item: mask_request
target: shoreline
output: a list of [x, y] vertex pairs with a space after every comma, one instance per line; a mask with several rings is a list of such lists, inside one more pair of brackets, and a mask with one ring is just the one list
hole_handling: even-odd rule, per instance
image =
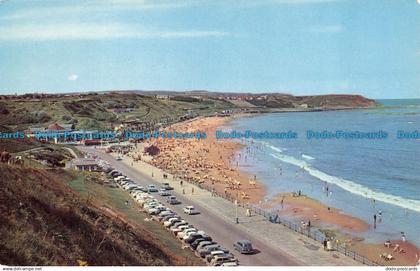
[[[331, 226], [337, 234], [335, 237], [358, 252], [372, 254], [370, 258], [375, 261], [380, 262], [378, 255], [383, 253], [383, 245], [363, 242], [363, 238], [357, 237], [357, 233], [366, 232], [372, 226], [363, 220], [344, 213], [340, 209], [331, 208], [315, 199], [304, 196], [294, 197], [286, 191], [275, 196], [270, 200], [263, 203], [263, 199], [267, 194], [266, 187], [258, 180], [240, 170], [238, 166], [233, 164], [233, 158], [247, 145], [227, 140], [217, 140], [213, 137], [208, 137], [204, 140], [187, 139], [180, 142], [173, 139], [153, 139], [146, 145], [156, 145], [160, 150], [158, 156], [146, 158], [143, 153], [143, 159], [154, 166], [178, 177], [186, 179], [194, 183], [203, 183], [214, 188], [219, 193], [225, 193], [241, 202], [255, 205], [265, 208], [279, 207], [280, 198], [284, 199], [285, 208], [278, 212], [279, 215], [307, 221], [310, 220], [313, 225], [322, 229], [326, 227], [329, 231]], [[238, 113], [228, 117], [203, 117], [175, 124], [163, 130], [175, 130], [181, 132], [193, 132], [198, 131], [211, 133], [219, 127], [225, 125], [234, 119], [241, 117], [253, 117], [253, 113]], [[408, 253], [401, 255], [397, 255], [398, 259], [395, 263], [407, 265], [416, 264], [415, 255], [420, 253]], [[416, 251], [416, 246], [408, 242], [399, 244], [406, 251]], [[400, 241], [392, 240], [392, 244]], [[387, 261], [381, 264], [389, 264]]]

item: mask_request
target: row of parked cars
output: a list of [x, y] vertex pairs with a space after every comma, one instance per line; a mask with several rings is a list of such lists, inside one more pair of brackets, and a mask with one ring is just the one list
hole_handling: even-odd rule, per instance
[[[155, 220], [160, 222], [164, 227], [178, 238], [193, 251], [199, 257], [203, 258], [207, 264], [214, 266], [238, 266], [238, 261], [230, 251], [217, 243], [209, 235], [190, 224], [179, 215], [163, 204], [151, 194], [158, 193], [165, 198], [167, 203], [173, 205], [182, 203], [174, 196], [169, 192], [173, 189], [168, 183], [163, 183], [159, 190], [155, 185], [151, 184], [146, 187], [141, 186], [135, 183], [121, 173], [115, 170], [109, 170], [108, 173], [120, 187], [130, 193], [132, 197], [142, 208], [145, 212], [151, 215]], [[200, 214], [193, 206], [187, 206], [182, 209], [184, 213], [189, 215]]]
[[[195, 251], [196, 256], [203, 258], [207, 264], [214, 266], [238, 266], [238, 260], [225, 248], [215, 242], [212, 237], [208, 235], [191, 224], [190, 224], [175, 212], [171, 210], [167, 210], [153, 216], [155, 220], [159, 221], [167, 230], [171, 232], [193, 251]], [[186, 211], [185, 209], [193, 206], [188, 206], [182, 210]]]

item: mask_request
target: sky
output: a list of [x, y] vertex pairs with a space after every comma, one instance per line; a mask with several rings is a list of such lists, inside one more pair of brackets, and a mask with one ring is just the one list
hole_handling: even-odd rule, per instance
[[113, 90], [200, 90], [242, 92], [279, 92], [297, 95], [309, 95], [339, 93], [359, 94], [372, 98], [420, 98], [420, 0], [176, 0], [0, 0], [0, 94], [40, 92], [54, 93], [61, 92]]

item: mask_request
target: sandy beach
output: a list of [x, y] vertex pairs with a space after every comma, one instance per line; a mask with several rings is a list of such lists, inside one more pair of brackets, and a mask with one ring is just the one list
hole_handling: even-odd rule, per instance
[[[239, 202], [254, 204], [267, 209], [277, 209], [280, 215], [290, 216], [303, 221], [311, 221], [312, 225], [321, 228], [325, 227], [336, 230], [336, 239], [345, 244], [350, 249], [368, 257], [372, 260], [385, 265], [415, 265], [418, 261], [419, 250], [416, 246], [408, 242], [402, 242], [392, 239], [391, 244], [398, 244], [403, 249], [403, 253], [394, 252], [382, 244], [368, 244], [363, 242], [363, 238], [357, 237], [357, 233], [364, 232], [370, 229], [372, 225], [360, 219], [344, 213], [340, 210], [303, 195], [298, 196], [287, 190], [267, 201], [263, 201], [266, 194], [266, 187], [255, 177], [240, 171], [236, 164], [232, 164], [233, 157], [245, 146], [237, 142], [225, 140], [216, 140], [215, 135], [216, 128], [228, 123], [234, 117], [207, 117], [179, 123], [165, 129], [165, 131], [188, 132], [204, 132], [208, 135], [206, 139], [151, 139], [138, 147], [131, 155], [135, 161], [139, 159], [175, 176], [175, 178], [187, 180], [191, 182], [205, 184], [219, 193], [223, 193], [237, 199]], [[144, 146], [157, 146], [161, 152], [152, 157], [144, 153]], [[378, 256], [385, 253], [392, 254], [395, 259], [387, 262]]]
[[155, 139], [150, 143], [160, 148], [160, 153], [151, 160], [152, 165], [165, 170], [178, 177], [197, 183], [203, 183], [214, 188], [217, 192], [226, 194], [232, 197], [238, 198], [238, 201], [245, 203], [258, 203], [266, 194], [265, 187], [252, 177], [240, 171], [231, 164], [232, 159], [237, 152], [244, 146], [237, 142], [216, 140], [214, 136], [216, 128], [226, 123], [229, 118], [217, 117], [203, 118], [189, 122], [178, 123], [170, 128], [166, 129], [167, 131], [188, 132], [195, 132], [199, 131], [207, 133], [207, 139]]

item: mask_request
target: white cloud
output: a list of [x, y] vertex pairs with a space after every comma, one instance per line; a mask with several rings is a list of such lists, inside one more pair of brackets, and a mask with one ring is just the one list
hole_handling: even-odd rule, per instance
[[98, 13], [124, 11], [168, 10], [172, 9], [205, 6], [215, 6], [232, 5], [237, 8], [246, 7], [253, 7], [275, 5], [299, 5], [322, 4], [345, 1], [343, 0], [259, 0], [255, 1], [247, 0], [214, 0], [212, 1], [198, 0], [116, 0], [93, 0], [86, 1], [81, 4], [72, 4], [58, 5], [47, 7], [35, 7], [27, 9], [19, 9], [13, 13], [5, 15], [0, 17], [1, 20], [46, 19], [46, 14], [49, 17], [57, 17], [77, 15], [94, 12]]
[[343, 31], [344, 31], [344, 27], [341, 25], [324, 25], [322, 26], [314, 26], [309, 29], [310, 32], [319, 33], [329, 33], [333, 34], [335, 33], [339, 33]]
[[99, 0], [95, 1], [84, 2], [81, 4], [72, 4], [58, 5], [46, 7], [36, 7], [18, 10], [13, 13], [5, 15], [0, 17], [2, 20], [49, 19], [44, 16], [53, 17], [59, 17], [77, 15], [89, 13], [100, 13], [124, 11], [137, 11], [156, 10], [171, 9], [187, 7], [200, 3], [200, 1], [188, 0], [171, 1], [159, 0], [150, 1], [142, 0]]
[[76, 81], [77, 80], [79, 76], [76, 74], [72, 74], [68, 76], [68, 80], [72, 81]]
[[25, 41], [40, 41], [63, 40], [89, 40], [108, 39], [121, 38], [140, 39], [163, 38], [192, 38], [215, 37], [220, 37], [229, 35], [229, 33], [220, 31], [200, 31], [196, 30], [190, 31], [166, 31], [141, 29], [141, 27], [127, 24], [108, 24], [86, 23], [78, 23], [76, 24], [32, 25], [16, 25], [8, 27], [4, 26], [0, 26], [0, 41], [22, 40]]

